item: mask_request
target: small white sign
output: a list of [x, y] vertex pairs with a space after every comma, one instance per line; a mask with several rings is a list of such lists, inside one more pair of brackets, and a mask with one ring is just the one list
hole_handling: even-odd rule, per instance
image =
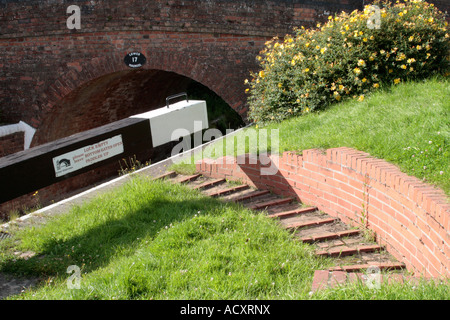
[[99, 142], [67, 153], [53, 158], [53, 163], [55, 171], [56, 177], [59, 177], [107, 159], [115, 156], [124, 152], [122, 137], [121, 134]]

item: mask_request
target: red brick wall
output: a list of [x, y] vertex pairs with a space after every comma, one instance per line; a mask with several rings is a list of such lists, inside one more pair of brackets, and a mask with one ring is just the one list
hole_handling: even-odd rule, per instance
[[402, 172], [395, 166], [383, 160], [375, 159], [368, 154], [348, 148], [328, 149], [325, 154], [318, 150], [305, 150], [301, 156], [286, 151], [281, 157], [274, 157], [278, 162], [278, 170], [275, 175], [261, 175], [261, 163], [251, 164], [248, 156], [236, 158], [228, 157], [214, 161], [206, 159], [197, 164], [197, 170], [204, 175], [244, 181], [260, 188], [270, 189], [277, 194], [295, 196], [303, 203], [316, 206], [321, 210], [354, 226], [361, 226], [361, 222], [376, 234], [377, 240], [392, 254], [399, 260], [405, 263], [408, 269], [418, 275], [437, 277], [450, 275], [450, 205], [444, 192]]
[[24, 132], [17, 132], [15, 133], [0, 137], [0, 157], [4, 157], [4, 156], [18, 152], [24, 150]]

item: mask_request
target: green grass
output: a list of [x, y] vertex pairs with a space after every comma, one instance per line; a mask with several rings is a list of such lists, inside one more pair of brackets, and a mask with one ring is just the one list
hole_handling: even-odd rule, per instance
[[[404, 83], [391, 88], [374, 92], [362, 102], [354, 100], [336, 104], [325, 111], [318, 113], [312, 113], [269, 125], [263, 129], [279, 129], [279, 152], [288, 151], [300, 151], [314, 148], [325, 149], [345, 146], [366, 152], [377, 158], [384, 159], [398, 166], [402, 171], [439, 187], [450, 195], [450, 154], [449, 150], [450, 132], [450, 88], [448, 80], [437, 78], [424, 81]], [[205, 153], [214, 157], [224, 154], [241, 154], [249, 151], [249, 146], [239, 142], [252, 128], [226, 140], [223, 152], [219, 146]], [[230, 139], [235, 139], [234, 147]], [[269, 141], [269, 151], [271, 146]]]
[[[375, 292], [363, 284], [354, 289], [341, 288], [310, 294], [314, 270], [328, 268], [331, 260], [315, 257], [313, 248], [294, 240], [293, 235], [262, 214], [257, 214], [235, 204], [226, 204], [183, 186], [148, 180], [136, 177], [124, 186], [72, 210], [66, 214], [51, 220], [43, 226], [17, 231], [14, 238], [0, 241], [0, 271], [18, 276], [37, 276], [46, 280], [36, 287], [10, 299], [173, 299], [395, 299], [448, 299], [448, 284], [435, 285], [425, 284], [418, 289], [410, 285], [383, 287]], [[78, 266], [81, 271], [80, 289], [69, 289], [67, 283], [69, 276], [66, 269], [72, 265]], [[37, 255], [26, 260], [17, 258], [16, 252], [34, 251]]]
[[[328, 266], [326, 260], [314, 258], [312, 248], [293, 241], [292, 235], [278, 226], [274, 221], [236, 205], [227, 205], [182, 186], [144, 180], [136, 178], [119, 190], [94, 200], [41, 227], [18, 232], [16, 236], [20, 241], [7, 240], [0, 242], [0, 271], [20, 275], [44, 277], [47, 281], [39, 288], [14, 298], [33, 299], [249, 299], [290, 298], [308, 296], [314, 270]], [[81, 290], [67, 289], [67, 268], [72, 264], [81, 268]], [[13, 255], [14, 251], [36, 251], [36, 256], [27, 260], [19, 259]]]

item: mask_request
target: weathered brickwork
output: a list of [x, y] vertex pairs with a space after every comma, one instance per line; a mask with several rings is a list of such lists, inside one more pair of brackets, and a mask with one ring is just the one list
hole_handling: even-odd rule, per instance
[[24, 132], [17, 132], [15, 133], [0, 137], [0, 157], [1, 157], [21, 151], [24, 149]]

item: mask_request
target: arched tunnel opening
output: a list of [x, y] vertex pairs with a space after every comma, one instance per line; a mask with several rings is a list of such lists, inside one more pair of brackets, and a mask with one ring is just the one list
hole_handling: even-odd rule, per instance
[[104, 125], [116, 121], [165, 106], [167, 97], [185, 91], [191, 100], [205, 100], [208, 108], [208, 117], [210, 128], [218, 128], [224, 135], [227, 129], [236, 129], [245, 125], [241, 116], [226, 103], [221, 97], [204, 85], [188, 77], [172, 72], [152, 69], [141, 70], [120, 71], [105, 75], [87, 82], [77, 88], [61, 99], [43, 119], [33, 138], [32, 146], [36, 146]]
[[[44, 117], [33, 138], [31, 147], [37, 147], [33, 155], [42, 153], [63, 142], [51, 143], [57, 140], [77, 134], [85, 135], [88, 130], [95, 129], [97, 133], [103, 134], [102, 127], [111, 123], [159, 108], [166, 108], [166, 98], [183, 92], [187, 93], [189, 100], [206, 100], [207, 106], [209, 128], [219, 129], [223, 134], [227, 134], [227, 129], [236, 129], [246, 125], [241, 116], [226, 103], [221, 97], [205, 86], [190, 78], [176, 73], [159, 70], [127, 70], [107, 74], [87, 82], [73, 90], [61, 99]], [[61, 180], [35, 191], [39, 191], [39, 206], [45, 206], [110, 180], [121, 174], [129, 172], [142, 167], [146, 164], [153, 164], [171, 156], [175, 146], [179, 145], [179, 141], [174, 141], [154, 147], [134, 149], [134, 155], [127, 154], [122, 158], [115, 158], [91, 169], [72, 176], [63, 177]], [[33, 208], [36, 200], [32, 193], [27, 193], [0, 206], [0, 220], [2, 215], [2, 210], [22, 210], [22, 206]]]

